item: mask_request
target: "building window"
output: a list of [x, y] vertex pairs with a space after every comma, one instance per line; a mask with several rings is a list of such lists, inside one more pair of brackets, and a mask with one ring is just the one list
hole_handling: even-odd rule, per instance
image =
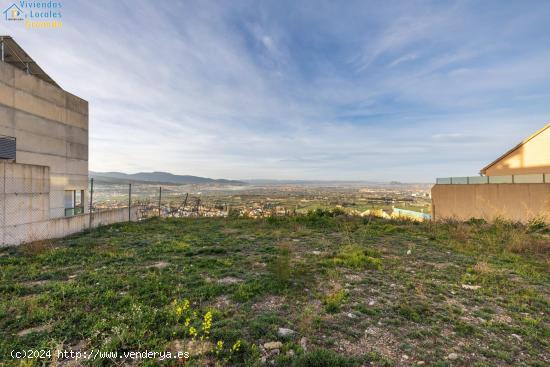
[[64, 199], [65, 212], [65, 216], [71, 216], [83, 213], [84, 211], [84, 190], [76, 191], [78, 190], [65, 190]]
[[16, 138], [0, 135], [0, 159], [5, 160], [15, 160], [16, 158]]

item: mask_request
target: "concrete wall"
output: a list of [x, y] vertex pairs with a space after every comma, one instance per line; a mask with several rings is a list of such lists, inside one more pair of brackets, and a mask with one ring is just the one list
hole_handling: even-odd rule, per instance
[[[68, 217], [50, 218], [50, 167], [0, 161], [0, 246], [16, 245], [27, 242], [61, 237], [84, 230], [91, 227], [95, 227], [114, 223], [128, 221], [128, 208], [124, 208], [101, 211], [91, 214], [91, 222], [89, 213]], [[138, 220], [138, 207], [132, 207], [130, 214], [133, 221]]]
[[467, 220], [473, 218], [480, 218], [490, 221], [499, 217], [514, 221], [526, 222], [536, 217], [544, 218], [545, 222], [550, 223], [550, 183], [519, 183], [515, 184], [481, 184], [459, 185], [434, 185], [432, 189], [432, 216], [435, 220], [439, 220], [451, 218], [459, 220]]
[[31, 75], [7, 63], [0, 62], [0, 135], [16, 137], [16, 162], [49, 167], [50, 180], [49, 185], [49, 214], [51, 218], [64, 216], [64, 190], [85, 190], [84, 202], [86, 202], [88, 182], [88, 103], [81, 99], [57, 87]]
[[[10, 246], [35, 241], [63, 237], [72, 234], [77, 233], [89, 228], [90, 222], [90, 213], [86, 213], [70, 217], [58, 218], [17, 225], [8, 225], [4, 227], [0, 227], [0, 246]], [[91, 227], [95, 228], [99, 226], [128, 221], [128, 208], [117, 208], [97, 212], [91, 214]], [[131, 221], [137, 221], [139, 216], [139, 207], [131, 207]]]
[[0, 162], [0, 227], [15, 225], [23, 223], [29, 223], [49, 219], [50, 210], [49, 209], [49, 168], [44, 166], [28, 165]]
[[500, 160], [482, 172], [487, 176], [512, 175], [542, 173], [550, 173], [550, 125], [549, 125], [518, 148], [500, 159]]

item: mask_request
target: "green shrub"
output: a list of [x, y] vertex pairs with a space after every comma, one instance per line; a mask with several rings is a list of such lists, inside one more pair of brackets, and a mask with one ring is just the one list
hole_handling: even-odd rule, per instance
[[427, 318], [431, 315], [430, 306], [424, 303], [420, 302], [413, 303], [405, 303], [400, 305], [396, 307], [396, 313], [405, 319], [418, 323], [423, 321], [427, 321]]
[[454, 330], [457, 334], [464, 337], [469, 336], [475, 335], [476, 334], [476, 330], [475, 326], [471, 325], [460, 320], [455, 323]]
[[238, 284], [237, 288], [233, 294], [233, 298], [238, 302], [245, 302], [250, 300], [263, 293], [264, 288], [262, 284], [256, 281], [250, 281], [250, 282]]
[[338, 291], [327, 295], [323, 301], [323, 303], [325, 307], [326, 312], [331, 313], [335, 313], [339, 311], [340, 311], [342, 305], [345, 301], [347, 297], [347, 296], [346, 292], [342, 289]]
[[334, 260], [335, 264], [344, 266], [349, 268], [360, 269], [368, 268], [371, 269], [377, 269], [377, 270], [381, 268], [381, 259], [373, 257], [379, 255], [374, 251], [369, 249], [365, 249], [359, 246], [355, 245], [345, 245], [341, 250]]

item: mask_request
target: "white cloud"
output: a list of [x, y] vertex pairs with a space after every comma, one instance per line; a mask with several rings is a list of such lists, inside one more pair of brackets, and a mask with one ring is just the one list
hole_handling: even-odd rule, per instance
[[[240, 178], [365, 179], [432, 180], [434, 176], [472, 174], [508, 146], [549, 120], [542, 102], [549, 93], [548, 47], [512, 52], [514, 47], [496, 42], [493, 34], [470, 38], [478, 23], [476, 12], [462, 5], [448, 8], [417, 4], [401, 9], [350, 8], [324, 5], [314, 13], [303, 4], [289, 14], [270, 4], [187, 2], [145, 2], [75, 1], [67, 4], [66, 27], [61, 31], [28, 31], [1, 26], [2, 33], [10, 33], [61, 86], [90, 101], [91, 169], [128, 171], [161, 170], [213, 177]], [[545, 23], [533, 16], [530, 23], [514, 22], [517, 34], [535, 22]], [[341, 18], [344, 14], [351, 19], [343, 24]]]

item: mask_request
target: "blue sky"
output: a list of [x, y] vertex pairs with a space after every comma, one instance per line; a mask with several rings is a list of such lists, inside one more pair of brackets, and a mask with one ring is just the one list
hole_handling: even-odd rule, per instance
[[133, 172], [158, 170], [220, 178], [244, 179], [249, 178], [433, 181], [435, 177], [471, 175], [550, 120], [550, 2], [546, 1], [356, 1], [217, 1], [70, 1], [63, 1], [63, 29], [51, 30], [24, 30], [20, 25], [1, 22], [1, 33], [10, 34], [65, 89], [90, 101], [90, 170], [117, 171]]

